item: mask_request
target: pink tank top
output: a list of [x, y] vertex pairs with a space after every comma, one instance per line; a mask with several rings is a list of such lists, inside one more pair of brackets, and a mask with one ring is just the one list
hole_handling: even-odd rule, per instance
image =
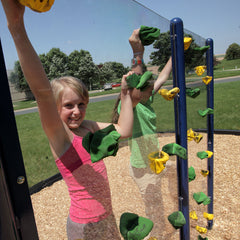
[[92, 222], [97, 222], [104, 219], [112, 213], [111, 195], [110, 190], [109, 184], [107, 176], [107, 171], [103, 160], [93, 163], [92, 164], [90, 154], [86, 151], [82, 145], [82, 137], [75, 135], [74, 136], [72, 143], [68, 150], [64, 153], [62, 157], [56, 160], [56, 163], [59, 170], [68, 187], [69, 194], [71, 199], [71, 203], [69, 213], [71, 220], [75, 222], [84, 224]]

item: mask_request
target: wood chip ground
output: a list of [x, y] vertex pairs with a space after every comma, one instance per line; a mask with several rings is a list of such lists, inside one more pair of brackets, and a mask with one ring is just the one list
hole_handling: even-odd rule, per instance
[[[240, 136], [230, 135], [214, 135], [214, 222], [213, 229], [202, 235], [210, 240], [240, 240], [240, 175], [239, 171], [240, 157]], [[70, 201], [65, 183], [61, 180], [31, 196], [39, 237], [40, 240], [66, 240], [66, 222]], [[118, 225], [121, 214], [127, 211], [132, 212], [145, 217], [145, 207], [138, 189], [129, 174], [129, 161], [130, 153], [129, 148], [126, 143], [123, 143], [116, 157], [109, 157], [104, 160], [106, 164], [112, 193], [112, 199], [113, 209]], [[200, 174], [201, 169], [207, 169], [207, 161], [199, 159], [195, 154], [199, 151], [205, 151], [207, 144], [207, 136], [203, 133], [203, 140], [198, 144], [193, 141], [188, 143], [188, 165], [194, 167], [197, 175], [196, 179], [189, 183], [189, 205], [190, 211], [195, 210], [198, 216], [198, 220], [194, 220], [190, 219], [190, 226], [191, 240], [195, 240], [199, 234], [194, 227], [196, 225], [206, 227], [207, 221], [203, 216], [203, 212], [207, 211], [207, 207], [203, 205], [197, 205], [192, 196], [193, 193], [201, 191], [207, 193], [207, 179]], [[168, 200], [173, 189], [176, 189], [177, 179], [165, 172], [162, 177], [162, 189], [164, 216], [166, 220], [169, 213], [169, 209], [173, 209], [176, 204]], [[176, 230], [166, 221], [162, 227], [163, 235], [156, 239], [179, 239], [179, 230]], [[172, 134], [160, 134], [159, 137], [160, 146], [170, 143], [175, 142], [175, 136]], [[175, 160], [171, 159], [171, 163], [176, 168]], [[172, 232], [171, 237], [166, 237], [168, 232]]]

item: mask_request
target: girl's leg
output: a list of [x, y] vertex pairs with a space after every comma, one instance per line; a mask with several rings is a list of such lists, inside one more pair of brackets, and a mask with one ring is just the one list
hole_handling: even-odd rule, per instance
[[120, 234], [117, 227], [115, 218], [113, 214], [111, 214], [111, 215], [101, 221], [94, 223], [82, 224], [73, 222], [68, 216], [67, 225], [67, 232], [68, 240], [91, 240], [95, 239], [102, 240], [112, 239], [116, 240], [120, 240]]

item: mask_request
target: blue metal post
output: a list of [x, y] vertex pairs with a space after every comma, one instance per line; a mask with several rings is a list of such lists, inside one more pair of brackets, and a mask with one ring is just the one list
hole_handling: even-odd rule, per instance
[[[173, 18], [170, 23], [171, 45], [172, 55], [173, 77], [173, 86], [178, 88], [181, 90], [177, 98], [176, 96], [174, 100], [175, 116], [175, 123], [176, 143], [187, 149], [187, 123], [186, 106], [185, 71], [184, 53], [183, 30], [183, 21], [179, 18]], [[190, 240], [189, 217], [189, 202], [188, 179], [188, 161], [178, 157], [177, 160], [178, 187], [179, 205], [179, 209], [184, 215], [186, 220], [186, 224], [180, 229], [180, 239], [185, 240]]]
[[[214, 109], [214, 83], [213, 62], [213, 40], [209, 38], [208, 40], [207, 38], [205, 45], [211, 47], [207, 50], [206, 55], [207, 75], [212, 76], [212, 80], [207, 86], [207, 108], [211, 108]], [[211, 203], [208, 206], [208, 212], [212, 214], [213, 214], [213, 196], [214, 198], [213, 191], [213, 183], [214, 163], [214, 154], [212, 157], [208, 159], [208, 169], [209, 173], [208, 178], [208, 195], [211, 199]], [[208, 150], [214, 152], [214, 115], [212, 114], [208, 114], [207, 119], [207, 136], [208, 140], [207, 142], [208, 146]], [[209, 221], [208, 222], [208, 228], [211, 229], [213, 224], [213, 220]]]

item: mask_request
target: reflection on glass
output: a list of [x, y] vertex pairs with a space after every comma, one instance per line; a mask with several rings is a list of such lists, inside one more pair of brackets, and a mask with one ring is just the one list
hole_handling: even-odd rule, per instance
[[[88, 63], [88, 70], [90, 66], [96, 73], [102, 67], [102, 75], [96, 75], [87, 78], [90, 89], [99, 83], [108, 81], [119, 82], [119, 77], [114, 71], [103, 72], [104, 68], [108, 69], [112, 62], [121, 63], [124, 72], [130, 67], [130, 61], [132, 57], [132, 53], [128, 40], [133, 30], [138, 28], [142, 25], [150, 26], [159, 28], [162, 33], [169, 31], [169, 21], [134, 1], [127, 0], [99, 1], [90, 0], [86, 1], [75, 1], [70, 3], [66, 1], [56, 1], [49, 12], [42, 14], [38, 14], [26, 9], [25, 21], [29, 35], [46, 69], [48, 62], [55, 63], [47, 70], [50, 78], [59, 77], [58, 75], [76, 74], [79, 70], [78, 66], [73, 67], [75, 59], [79, 56], [84, 57], [84, 63]], [[122, 191], [116, 192], [114, 188], [125, 181], [122, 177], [129, 176], [129, 165], [130, 155], [129, 150], [125, 157], [124, 153], [118, 161], [124, 161], [125, 175], [114, 175], [113, 164], [109, 163], [108, 167], [111, 189], [113, 193], [114, 214], [118, 224], [122, 212], [129, 211], [151, 218], [155, 224], [155, 229], [152, 233], [155, 237], [165, 236], [172, 240], [176, 233], [168, 224], [166, 216], [177, 209], [177, 182], [175, 160], [170, 161], [162, 175], [156, 175], [149, 171], [143, 172], [145, 168], [138, 168], [130, 172], [137, 184], [129, 182], [127, 194]], [[16, 117], [28, 178], [31, 186], [57, 173], [56, 167], [48, 146], [47, 140], [42, 131], [38, 113], [32, 113]], [[66, 240], [65, 221], [56, 222], [56, 214], [58, 219], [66, 219], [69, 204], [66, 189], [63, 190], [65, 197], [59, 201], [60, 196], [54, 193], [62, 191], [60, 186], [43, 199], [39, 201], [41, 195], [32, 195], [40, 239], [59, 239], [59, 235]], [[17, 55], [5, 23], [0, 30], [4, 52], [9, 73], [16, 67]], [[147, 154], [160, 148], [163, 143], [159, 144], [156, 134], [150, 137], [144, 136], [135, 139], [138, 147], [133, 146], [134, 149], [147, 164]], [[144, 62], [149, 63], [151, 53], [155, 51], [152, 45], [145, 47]], [[185, 32], [192, 35], [201, 47], [204, 43], [201, 37], [188, 31]], [[129, 199], [131, 188], [138, 191], [133, 203]], [[49, 212], [44, 212], [47, 216], [42, 215], [40, 210], [44, 202]], [[115, 203], [121, 198], [124, 202], [124, 207]], [[133, 205], [140, 206], [141, 210], [132, 208]], [[112, 184], [115, 178], [118, 179], [116, 185]], [[53, 201], [58, 211], [54, 211]], [[70, 61], [72, 69], [67, 68]], [[1, 7], [0, 16], [4, 14]], [[39, 177], [44, 172], [45, 174]]]

